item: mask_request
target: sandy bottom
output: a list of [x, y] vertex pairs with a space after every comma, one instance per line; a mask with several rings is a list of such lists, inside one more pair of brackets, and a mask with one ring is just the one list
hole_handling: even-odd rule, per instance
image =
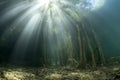
[[27, 67], [29, 68], [17, 67], [10, 67], [6, 68], [4, 67], [0, 67], [0, 80], [120, 80], [120, 66], [116, 66], [118, 67], [102, 67], [95, 70], [89, 70], [91, 69], [85, 70], [74, 69], [68, 68], [55, 68], [57, 69], [53, 68], [33, 68]]

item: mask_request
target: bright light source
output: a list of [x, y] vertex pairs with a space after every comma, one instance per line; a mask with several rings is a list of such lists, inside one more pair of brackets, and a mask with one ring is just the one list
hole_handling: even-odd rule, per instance
[[[106, 1], [107, 0], [82, 0], [84, 1], [80, 2], [82, 8], [89, 10], [97, 10], [103, 7]], [[76, 5], [79, 6], [79, 5], [80, 4]]]
[[47, 4], [51, 1], [49, 0], [37, 0], [39, 4], [44, 4], [42, 5]]
[[90, 0], [91, 4], [93, 8], [93, 10], [99, 9], [100, 8], [105, 4], [105, 0]]

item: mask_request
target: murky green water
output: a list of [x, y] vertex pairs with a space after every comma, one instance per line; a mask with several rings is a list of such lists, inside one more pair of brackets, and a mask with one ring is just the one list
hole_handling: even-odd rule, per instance
[[[63, 66], [80, 67], [84, 68], [88, 67], [88, 65], [94, 68], [101, 65], [101, 66], [105, 65], [109, 62], [109, 64], [110, 64], [116, 62], [115, 65], [119, 64], [120, 60], [119, 61], [120, 51], [120, 39], [119, 32], [120, 18], [119, 16], [120, 12], [119, 7], [120, 9], [120, 4], [119, 6], [120, 1], [114, 0], [100, 0], [102, 1], [96, 0], [87, 1], [78, 0], [74, 1], [62, 0], [61, 1], [57, 0], [51, 0], [41, 1], [43, 0], [33, 1], [26, 0], [20, 1], [21, 0], [13, 1], [6, 0], [6, 1], [1, 0], [0, 3], [0, 58], [0, 63], [3, 64], [21, 65], [36, 66]], [[111, 63], [109, 61], [111, 59]]]

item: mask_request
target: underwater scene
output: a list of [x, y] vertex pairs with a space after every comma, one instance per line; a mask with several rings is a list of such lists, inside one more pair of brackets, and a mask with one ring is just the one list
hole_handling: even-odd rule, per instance
[[0, 80], [120, 80], [120, 0], [0, 0]]

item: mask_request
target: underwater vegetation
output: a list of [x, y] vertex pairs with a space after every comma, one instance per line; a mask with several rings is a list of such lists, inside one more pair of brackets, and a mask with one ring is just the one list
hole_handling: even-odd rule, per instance
[[[87, 66], [91, 66], [95, 69], [97, 65], [103, 65], [105, 62], [103, 53], [101, 45], [99, 39], [96, 32], [95, 31], [91, 21], [87, 18], [87, 15], [97, 8], [98, 8], [98, 5], [96, 5], [96, 1], [94, 4], [92, 1], [82, 1], [76, 0], [77, 1], [70, 0], [72, 1], [64, 0], [44, 0], [46, 1], [40, 0], [25, 0], [21, 1], [17, 1], [10, 4], [10, 7], [6, 7], [2, 12], [3, 12], [1, 20], [2, 25], [7, 25], [4, 23], [11, 22], [7, 24], [11, 27], [8, 27], [2, 35], [2, 39], [4, 40], [11, 39], [14, 45], [13, 52], [10, 57], [10, 63], [16, 63], [24, 65], [24, 64], [37, 65], [37, 64], [41, 66], [66, 66], [68, 65], [72, 67], [77, 67], [86, 68]], [[12, 22], [8, 21], [12, 19]], [[102, 0], [101, 5], [103, 2]]]
[[[115, 80], [120, 79], [120, 68], [119, 66], [120, 62], [120, 58], [114, 57], [106, 59], [104, 55], [103, 45], [101, 43], [101, 38], [96, 30], [99, 27], [95, 25], [95, 19], [100, 16], [94, 13], [101, 8], [106, 4], [107, 0], [10, 0], [1, 0], [0, 3], [0, 59], [0, 80], [56, 80], [111, 80]], [[102, 22], [97, 22], [100, 23]]]

